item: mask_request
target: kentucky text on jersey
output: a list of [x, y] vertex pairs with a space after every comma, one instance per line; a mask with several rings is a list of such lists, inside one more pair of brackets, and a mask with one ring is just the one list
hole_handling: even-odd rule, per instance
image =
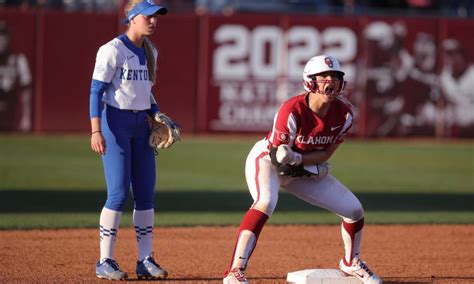
[[148, 70], [146, 69], [137, 70], [133, 69], [129, 69], [121, 68], [120, 72], [120, 76], [119, 78], [123, 80], [142, 80], [147, 81], [148, 79]]
[[311, 144], [315, 145], [322, 144], [329, 144], [333, 143], [334, 139], [334, 136], [310, 136], [306, 137], [303, 135], [299, 135], [296, 137], [296, 141], [299, 143], [304, 144]]

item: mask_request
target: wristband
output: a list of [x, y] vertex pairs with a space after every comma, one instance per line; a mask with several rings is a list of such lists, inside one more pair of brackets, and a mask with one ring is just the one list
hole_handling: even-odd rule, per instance
[[90, 134], [100, 133], [102, 131], [100, 130], [96, 131], [94, 131]]

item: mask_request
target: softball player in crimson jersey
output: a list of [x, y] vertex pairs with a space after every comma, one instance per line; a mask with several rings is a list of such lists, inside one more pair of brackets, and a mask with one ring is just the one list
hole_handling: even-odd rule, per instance
[[[107, 188], [107, 199], [100, 216], [100, 259], [96, 265], [96, 275], [100, 278], [115, 280], [127, 278], [127, 274], [121, 270], [114, 258], [114, 246], [123, 209], [131, 187], [134, 201], [133, 220], [137, 237], [139, 259], [136, 268], [137, 278], [166, 278], [168, 273], [153, 259], [154, 198], [155, 174], [155, 164], [154, 151], [149, 145], [150, 127], [147, 119], [161, 113], [151, 91], [155, 79], [156, 61], [158, 54], [151, 41], [146, 38], [153, 33], [157, 25], [158, 15], [166, 15], [167, 9], [157, 5], [151, 0], [137, 0], [129, 2], [125, 9], [126, 17], [124, 21], [128, 26], [127, 32], [113, 39], [98, 49], [92, 80], [90, 96], [90, 114], [92, 131], [91, 144], [92, 150], [102, 156]], [[102, 110], [102, 102], [105, 106]]]
[[248, 283], [244, 274], [262, 228], [276, 207], [279, 187], [313, 205], [324, 208], [342, 217], [341, 231], [345, 252], [338, 266], [345, 274], [355, 276], [365, 283], [382, 283], [381, 279], [360, 260], [360, 250], [364, 217], [364, 211], [361, 204], [354, 194], [329, 173], [329, 166], [327, 162], [343, 141], [353, 122], [353, 115], [350, 104], [341, 95], [345, 84], [339, 63], [333, 56], [321, 55], [310, 59], [304, 68], [303, 77], [305, 93], [300, 94], [284, 102], [275, 116], [273, 128], [266, 138], [257, 142], [248, 155], [245, 167], [246, 180], [254, 202], [241, 222], [236, 243], [229, 268], [225, 274], [224, 283]]

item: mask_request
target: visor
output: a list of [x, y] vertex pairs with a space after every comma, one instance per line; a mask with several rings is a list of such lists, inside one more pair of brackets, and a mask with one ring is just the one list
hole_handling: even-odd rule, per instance
[[167, 8], [155, 4], [153, 0], [143, 0], [134, 6], [132, 10], [128, 13], [127, 18], [122, 21], [126, 24], [127, 24], [135, 17], [140, 14], [147, 16], [149, 16], [153, 15], [157, 13], [161, 15], [166, 15], [168, 11]]

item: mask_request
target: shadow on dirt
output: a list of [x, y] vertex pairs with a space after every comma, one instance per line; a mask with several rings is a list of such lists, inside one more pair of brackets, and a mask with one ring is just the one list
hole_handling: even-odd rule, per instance
[[[0, 213], [29, 213], [36, 212], [40, 213], [69, 212], [99, 212], [107, 198], [105, 190], [96, 191], [76, 189], [64, 191], [40, 190], [6, 190], [0, 191]], [[355, 193], [364, 205], [365, 211], [382, 211], [386, 212], [395, 211], [427, 211], [448, 212], [453, 211], [474, 212], [474, 193], [433, 194], [417, 193]], [[161, 212], [215, 211], [226, 212], [240, 212], [244, 209], [249, 207], [252, 202], [250, 195], [247, 191], [189, 191], [158, 191], [155, 195], [155, 203]], [[279, 197], [278, 211], [281, 212], [322, 210], [308, 204], [287, 193], [281, 193]], [[130, 193], [126, 209], [132, 208], [132, 196]]]

